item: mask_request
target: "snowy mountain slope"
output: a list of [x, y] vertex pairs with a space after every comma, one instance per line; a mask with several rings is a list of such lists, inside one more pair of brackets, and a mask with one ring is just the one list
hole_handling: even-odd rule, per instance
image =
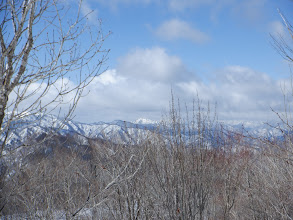
[[[87, 124], [74, 121], [66, 121], [62, 127], [62, 120], [53, 115], [39, 116], [41, 115], [31, 115], [12, 125], [12, 132], [9, 137], [8, 146], [16, 145], [24, 142], [32, 137], [36, 138], [40, 135], [48, 132], [54, 130], [59, 134], [63, 135], [70, 134], [77, 134], [89, 138], [98, 138], [108, 140], [119, 143], [134, 143], [134, 141], [138, 141], [149, 134], [159, 126], [159, 123], [146, 119], [141, 118], [133, 122], [129, 122], [118, 120], [111, 122], [100, 122]], [[227, 129], [234, 131], [241, 132], [245, 134], [249, 134], [256, 137], [259, 136], [266, 137], [279, 136], [281, 135], [280, 131], [260, 122], [225, 121], [220, 123]]]
[[274, 137], [278, 137], [282, 136], [282, 134], [278, 128], [277, 129], [276, 123], [266, 123], [258, 121], [224, 121], [220, 123], [223, 124], [227, 127], [226, 128], [234, 131], [238, 131], [253, 137], [268, 137], [266, 138]]
[[24, 142], [32, 137], [37, 137], [42, 134], [53, 130], [62, 135], [71, 134], [78, 134], [85, 137], [90, 138], [99, 138], [113, 141], [114, 142], [121, 142], [128, 143], [132, 141], [132, 139], [137, 138], [144, 135], [157, 127], [157, 124], [134, 123], [118, 120], [111, 122], [107, 123], [103, 122], [93, 123], [87, 124], [74, 121], [68, 121], [63, 124], [62, 120], [53, 115], [42, 116], [40, 121], [39, 118], [41, 117], [37, 115], [31, 115], [11, 125], [12, 131], [9, 137], [8, 146], [12, 145], [16, 145]]

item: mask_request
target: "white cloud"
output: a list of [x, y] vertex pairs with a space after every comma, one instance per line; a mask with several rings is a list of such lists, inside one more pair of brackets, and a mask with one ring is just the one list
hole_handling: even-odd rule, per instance
[[272, 35], [277, 37], [278, 36], [284, 36], [286, 35], [286, 31], [285, 27], [282, 22], [278, 21], [274, 21], [270, 23], [269, 26], [269, 31]]
[[214, 72], [215, 77], [210, 84], [197, 85], [193, 82], [183, 83], [180, 88], [184, 89], [186, 94], [195, 94], [198, 92], [200, 96], [204, 94], [204, 99], [208, 99], [209, 101], [218, 103], [218, 113], [220, 118], [227, 119], [269, 120], [267, 117], [272, 116], [270, 109], [271, 107], [279, 111], [282, 104], [282, 94], [279, 81], [275, 81], [266, 74], [254, 70], [247, 67], [237, 66], [229, 66]]
[[234, 17], [242, 19], [246, 21], [252, 22], [254, 23], [259, 20], [263, 17], [263, 11], [265, 4], [268, 0], [219, 0], [221, 1], [215, 0], [168, 0], [167, 3], [171, 11], [177, 11], [184, 12], [191, 9], [198, 9], [202, 7], [209, 7], [211, 12], [211, 20], [218, 20], [217, 17], [219, 15], [220, 11], [227, 10], [227, 12], [232, 13]]
[[[247, 21], [253, 24], [257, 23], [263, 18], [265, 5], [268, 0], [203, 0], [166, 0], [162, 1], [154, 0], [85, 0], [82, 9], [84, 14], [91, 11], [91, 5], [99, 4], [105, 6], [109, 8], [113, 11], [118, 11], [120, 6], [130, 6], [134, 5], [138, 6], [140, 5], [145, 6], [150, 5], [154, 5], [165, 9], [167, 7], [171, 13], [175, 13], [179, 12], [184, 13], [187, 11], [191, 11], [198, 10], [204, 7], [208, 8], [210, 12], [210, 18], [214, 21], [218, 21], [218, 16], [223, 12], [228, 13], [233, 16], [233, 19], [238, 18], [242, 20]], [[98, 14], [96, 11], [90, 15], [90, 20], [96, 20]]]
[[235, 17], [241, 18], [251, 22], [255, 22], [262, 18], [263, 14], [264, 6], [268, 0], [206, 0], [166, 0], [162, 1], [154, 0], [86, 0], [84, 11], [86, 11], [91, 8], [89, 7], [91, 4], [98, 3], [107, 7], [115, 11], [119, 10], [119, 6], [128, 5], [147, 5], [154, 4], [159, 7], [166, 7], [170, 9], [170, 12], [180, 12], [184, 13], [186, 10], [190, 10], [199, 9], [202, 7], [209, 7], [211, 14], [211, 20], [217, 20], [217, 17], [220, 13], [220, 11], [227, 10], [228, 13], [232, 12]]
[[[215, 70], [214, 74], [215, 78], [209, 83], [205, 83], [196, 79], [196, 77], [192, 77], [175, 81], [171, 84], [169, 80], [155, 80], [158, 76], [147, 77], [153, 68], [150, 64], [149, 66], [143, 64], [144, 69], [143, 77], [136, 77], [131, 74], [127, 74], [127, 67], [129, 67], [129, 72], [133, 71], [133, 66], [126, 66], [121, 69], [110, 70], [105, 73], [105, 78], [114, 78], [117, 80], [105, 80], [112, 83], [100, 83], [105, 81], [98, 78], [89, 86], [90, 94], [81, 100], [77, 109], [77, 114], [80, 120], [86, 120], [90, 119], [110, 121], [115, 119], [134, 120], [140, 117], [144, 117], [157, 120], [161, 118], [162, 110], [168, 110], [171, 97], [170, 91], [172, 86], [173, 94], [188, 105], [192, 107], [192, 101], [198, 94], [200, 98], [211, 103], [217, 103], [217, 113], [220, 119], [231, 120], [270, 120], [274, 116], [270, 109], [271, 107], [277, 111], [281, 111], [282, 101], [283, 96], [280, 88], [281, 82], [274, 80], [264, 73], [258, 72], [248, 67], [236, 66], [228, 66], [219, 70]], [[157, 50], [145, 49], [146, 53], [156, 53]], [[160, 62], [168, 62], [172, 66], [172, 59]], [[284, 80], [282, 83], [288, 84], [290, 80]], [[126, 56], [129, 60], [131, 56]], [[142, 71], [142, 67], [137, 67]]]
[[167, 83], [155, 82], [145, 80], [137, 79], [130, 77], [125, 78], [118, 70], [110, 70], [104, 73], [109, 75], [109, 72], [116, 73], [113, 77], [117, 77], [117, 82], [105, 85], [100, 83], [99, 80], [95, 80], [87, 89], [91, 92], [81, 100], [76, 110], [77, 119], [83, 121], [101, 121], [99, 120], [110, 121], [117, 119], [128, 120], [132, 121], [140, 117], [144, 117], [154, 119], [159, 119], [161, 115], [161, 111], [168, 106], [170, 87]]
[[88, 0], [91, 1], [97, 2], [99, 3], [106, 6], [115, 11], [116, 10], [119, 8], [119, 5], [123, 5], [138, 4], [148, 4], [152, 2], [156, 2], [156, 0]]
[[[76, 84], [68, 78], [59, 78], [58, 80], [54, 81], [54, 83], [48, 87], [47, 81], [39, 82], [35, 82], [28, 85], [22, 85], [18, 87], [13, 90], [9, 97], [8, 107], [8, 111], [12, 111], [14, 109], [16, 112], [31, 111], [35, 112], [38, 111], [40, 106], [45, 109], [46, 109], [47, 113], [53, 111], [53, 113], [58, 114], [59, 108], [61, 108], [61, 114], [67, 113], [74, 99], [75, 93], [67, 93], [76, 87]], [[22, 95], [25, 90], [25, 94], [21, 101], [16, 101], [18, 96], [19, 97]], [[60, 93], [64, 94], [61, 97]]]
[[192, 77], [191, 73], [187, 71], [187, 70], [179, 57], [170, 55], [162, 48], [156, 47], [151, 49], [144, 49], [138, 48], [132, 51], [125, 56], [120, 58], [119, 62], [118, 69], [122, 75], [135, 79], [139, 79], [149, 81], [154, 81], [171, 83], [176, 81], [180, 81], [188, 79]]
[[124, 78], [120, 76], [118, 76], [116, 70], [114, 69], [110, 69], [105, 72], [98, 77], [94, 78], [95, 84], [100, 84], [102, 86], [106, 86], [116, 84], [124, 80]]
[[126, 4], [140, 3], [147, 4], [155, 0], [96, 0], [94, 1], [99, 2], [103, 4], [110, 5]]
[[83, 1], [81, 5], [81, 11], [84, 16], [88, 16], [87, 17], [91, 23], [97, 23], [99, 18], [98, 17], [98, 13], [97, 9], [93, 9], [88, 2], [89, 1]]
[[115, 119], [132, 120], [142, 117], [158, 120], [161, 116], [162, 110], [167, 109], [169, 105], [171, 86], [177, 94], [178, 82], [184, 82], [197, 79], [194, 75], [187, 71], [179, 57], [173, 56], [166, 53], [165, 49], [156, 47], [156, 48], [147, 49], [137, 48], [131, 51], [119, 60], [119, 64], [117, 69], [108, 70], [98, 78], [94, 80], [87, 89], [90, 91], [89, 95], [82, 99], [77, 109], [77, 115], [79, 115], [81, 120], [88, 120], [89, 115], [96, 115], [97, 120], [103, 120], [110, 121]]
[[[86, 122], [109, 121], [117, 119], [132, 121], [138, 118], [147, 118], [155, 120], [159, 120], [162, 115], [162, 110], [168, 112], [169, 104], [171, 97], [171, 87], [176, 99], [177, 97], [184, 103], [192, 107], [192, 101], [198, 94], [200, 98], [211, 103], [217, 103], [217, 112], [219, 119], [232, 120], [261, 120], [265, 121], [271, 119], [272, 115], [270, 107], [280, 112], [283, 104], [283, 95], [280, 87], [284, 85], [290, 85], [290, 79], [285, 79], [277, 81], [273, 79], [265, 73], [259, 72], [247, 67], [239, 66], [228, 66], [221, 69], [214, 70], [212, 74], [213, 78], [208, 82], [201, 81], [195, 75], [195, 73], [190, 73], [178, 57], [170, 55], [162, 48], [143, 49], [139, 48], [132, 51], [120, 59], [120, 63], [117, 68], [108, 70], [100, 76], [93, 79], [91, 84], [84, 91], [85, 96], [80, 100], [75, 113], [76, 117], [75, 120]], [[59, 92], [53, 86], [46, 96], [42, 99], [42, 103], [46, 103], [51, 98]], [[69, 87], [74, 87], [75, 83], [65, 78], [64, 81], [58, 81], [56, 86], [58, 88], [66, 82]], [[74, 94], [70, 94], [63, 101], [69, 103]], [[35, 83], [28, 91], [33, 91], [41, 84]], [[286, 93], [290, 94], [290, 88], [287, 88]], [[67, 105], [62, 105], [62, 107], [66, 110]], [[9, 100], [13, 103], [13, 97]]]
[[235, 16], [244, 19], [245, 21], [254, 22], [252, 23], [257, 22], [261, 20], [263, 16], [263, 10], [267, 0], [243, 0], [241, 1], [235, 1], [233, 5], [232, 6], [232, 11], [234, 15]]
[[207, 5], [211, 4], [215, 2], [215, 0], [169, 0], [168, 3], [168, 5], [171, 10], [178, 11], [182, 11], [189, 8], [193, 8], [198, 7], [203, 5]]
[[209, 40], [210, 39], [208, 35], [201, 31], [197, 29], [190, 26], [187, 22], [177, 19], [172, 19], [168, 21], [166, 21], [163, 23], [155, 30], [155, 34], [159, 37], [164, 40], [189, 40], [195, 43], [203, 43]]

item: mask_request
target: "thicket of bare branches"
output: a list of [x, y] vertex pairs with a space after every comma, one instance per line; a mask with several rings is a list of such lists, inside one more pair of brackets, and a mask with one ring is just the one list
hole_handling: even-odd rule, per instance
[[[192, 111], [184, 117], [180, 105], [176, 106], [172, 99], [169, 115], [155, 131], [144, 133], [150, 135], [138, 137], [136, 144], [126, 145], [107, 141], [88, 139], [86, 144], [80, 141], [78, 136], [70, 136], [52, 135], [48, 138], [43, 138], [41, 142], [32, 142], [32, 151], [24, 151], [20, 160], [14, 157], [6, 164], [0, 160], [0, 217], [14, 219], [179, 219], [293, 219], [293, 157], [292, 127], [288, 114], [280, 118], [286, 128], [280, 128], [284, 137], [277, 139], [252, 139], [240, 132], [230, 131], [216, 122], [216, 118], [210, 111], [208, 106], [205, 110], [200, 101], [195, 102]], [[65, 27], [62, 19], [65, 11], [57, 1], [33, 1], [2, 1], [0, 11], [5, 15], [0, 27], [1, 58], [0, 83], [1, 87], [0, 96], [1, 153], [1, 159], [11, 122], [29, 114], [40, 112], [45, 113], [50, 104], [63, 104], [59, 98], [70, 92], [75, 91], [72, 105], [67, 116], [71, 114], [76, 102], [79, 98], [83, 89], [92, 77], [96, 75], [104, 60], [104, 55], [94, 67], [89, 64], [101, 51], [100, 47], [104, 39], [103, 35], [95, 36], [88, 32], [82, 17], [78, 11], [76, 19]], [[72, 88], [63, 84], [54, 98], [48, 104], [40, 101], [58, 80], [65, 80], [67, 73], [77, 70], [87, 72], [85, 76], [81, 74], [76, 87]], [[78, 52], [76, 41], [85, 32], [93, 39], [86, 49]], [[22, 102], [35, 96], [36, 92], [28, 93], [30, 85], [38, 83], [38, 95], [28, 107], [20, 108]], [[45, 27], [34, 32], [33, 25]], [[10, 94], [15, 94], [13, 102], [9, 102]], [[43, 53], [48, 54], [40, 60], [38, 55]], [[285, 44], [285, 55], [288, 59], [288, 48]], [[287, 28], [292, 29], [284, 17]], [[8, 109], [13, 112], [7, 114]]]
[[132, 145], [116, 144], [106, 141], [90, 139], [86, 145], [76, 136], [55, 136], [36, 147], [37, 151], [27, 154], [21, 164], [16, 162], [14, 168], [1, 179], [1, 194], [0, 198], [1, 216], [16, 218], [45, 219], [181, 219], [291, 219], [293, 215], [293, 198], [292, 189], [293, 177], [292, 148], [291, 136], [287, 133], [284, 138], [268, 140], [257, 139], [253, 140], [242, 133], [228, 130], [216, 122], [215, 118], [208, 109], [201, 108], [201, 102], [195, 102], [191, 115], [183, 117], [179, 106], [172, 105], [169, 117], [165, 119], [157, 130], [145, 133], [150, 136], [141, 136], [137, 143]]
[[[22, 165], [15, 168], [15, 174], [8, 175], [1, 183], [1, 216], [54, 219], [58, 218], [71, 219], [79, 218], [92, 219], [291, 219], [293, 214], [292, 210], [293, 198], [291, 193], [292, 189], [293, 165], [288, 153], [292, 146], [287, 139], [271, 142], [265, 139], [265, 143], [257, 140], [253, 142], [242, 134], [229, 131], [217, 124], [207, 111], [200, 107], [201, 103], [197, 101], [192, 116], [183, 117], [179, 110], [172, 105], [170, 115], [157, 131], [153, 131], [152, 135], [139, 141], [134, 145], [115, 144], [108, 141], [92, 140], [86, 145], [79, 143], [78, 138], [71, 136], [64, 137], [58, 136], [51, 140], [45, 142], [42, 150], [28, 154]], [[255, 151], [251, 144], [258, 146], [265, 144], [272, 146], [262, 151]], [[50, 152], [45, 151], [50, 145], [52, 149]]]
[[83, 90], [90, 82], [93, 78], [101, 73], [108, 51], [102, 48], [104, 41], [109, 34], [103, 35], [101, 23], [98, 19], [95, 24], [90, 24], [87, 19], [87, 15], [81, 13], [82, 1], [77, 5], [70, 8], [66, 1], [48, 0], [8, 0], [1, 1], [0, 8], [1, 19], [0, 26], [0, 134], [1, 139], [0, 158], [2, 156], [6, 141], [9, 136], [11, 128], [11, 121], [15, 126], [18, 120], [30, 115], [38, 114], [40, 121], [42, 116], [51, 112], [58, 113], [58, 109], [62, 107], [62, 119], [67, 120], [71, 117], [76, 105], [82, 94]]

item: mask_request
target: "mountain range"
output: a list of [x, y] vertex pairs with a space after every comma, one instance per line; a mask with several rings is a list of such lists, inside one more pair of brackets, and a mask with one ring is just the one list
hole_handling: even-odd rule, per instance
[[[148, 119], [140, 118], [133, 122], [129, 122], [120, 120], [109, 122], [83, 123], [75, 121], [66, 121], [64, 122], [59, 118], [53, 115], [47, 115], [43, 116], [37, 115], [30, 115], [20, 120], [15, 123], [11, 124], [11, 132], [6, 146], [11, 146], [20, 144], [33, 137], [35, 138], [45, 133], [47, 133], [53, 130], [62, 135], [73, 134], [77, 134], [82, 137], [109, 140], [120, 143], [131, 143], [138, 140], [142, 137], [157, 129], [161, 126], [161, 122], [153, 121]], [[223, 121], [219, 123], [227, 130], [241, 132], [256, 137], [276, 137], [281, 136], [280, 130], [274, 127], [261, 122], [247, 121]]]

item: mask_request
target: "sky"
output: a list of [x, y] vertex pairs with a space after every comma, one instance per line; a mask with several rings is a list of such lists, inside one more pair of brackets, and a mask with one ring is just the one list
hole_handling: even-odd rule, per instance
[[175, 100], [180, 100], [182, 112], [185, 112], [185, 104], [188, 109], [192, 109], [193, 100], [199, 97], [204, 107], [209, 103], [216, 110], [219, 120], [262, 121], [270, 121], [278, 118], [271, 109], [281, 113], [284, 109], [284, 93], [290, 101], [291, 83], [290, 63], [284, 60], [273, 45], [272, 36], [276, 38], [281, 36], [289, 43], [293, 42], [277, 9], [289, 20], [293, 21], [292, 11], [293, 7], [293, 1], [287, 0], [136, 0], [84, 0], [81, 10], [84, 15], [92, 11], [88, 18], [89, 22], [95, 26], [101, 18], [104, 33], [112, 32], [106, 40], [103, 47], [110, 50], [107, 61], [104, 66], [107, 70], [93, 80], [91, 84], [86, 88], [84, 97], [80, 100], [75, 112], [75, 120], [82, 122], [91, 122], [120, 120], [133, 121], [139, 118], [145, 118], [153, 120], [160, 120], [162, 116], [168, 113], [171, 99], [173, 94]]
[[77, 120], [85, 122], [93, 121], [110, 121], [118, 119], [129, 121], [134, 121], [138, 118], [146, 118], [154, 120], [158, 120], [169, 111], [172, 90], [175, 100], [179, 99], [182, 107], [186, 105], [191, 109], [193, 100], [199, 98], [204, 106], [208, 103], [216, 107], [216, 111], [220, 120], [246, 120], [269, 121], [277, 118], [271, 109], [280, 112], [284, 110], [283, 94], [290, 93], [290, 70], [289, 63], [284, 60], [273, 46], [272, 36], [276, 37], [280, 35], [290, 42], [290, 38], [283, 21], [277, 9], [290, 21], [293, 6], [293, 2], [288, 0], [133, 0], [85, 0], [82, 9], [84, 13], [94, 10], [89, 17], [89, 21], [94, 23], [101, 18], [104, 32], [113, 32], [105, 42], [104, 47], [111, 50], [106, 64], [107, 70], [88, 86], [89, 94], [81, 99], [75, 113]]

